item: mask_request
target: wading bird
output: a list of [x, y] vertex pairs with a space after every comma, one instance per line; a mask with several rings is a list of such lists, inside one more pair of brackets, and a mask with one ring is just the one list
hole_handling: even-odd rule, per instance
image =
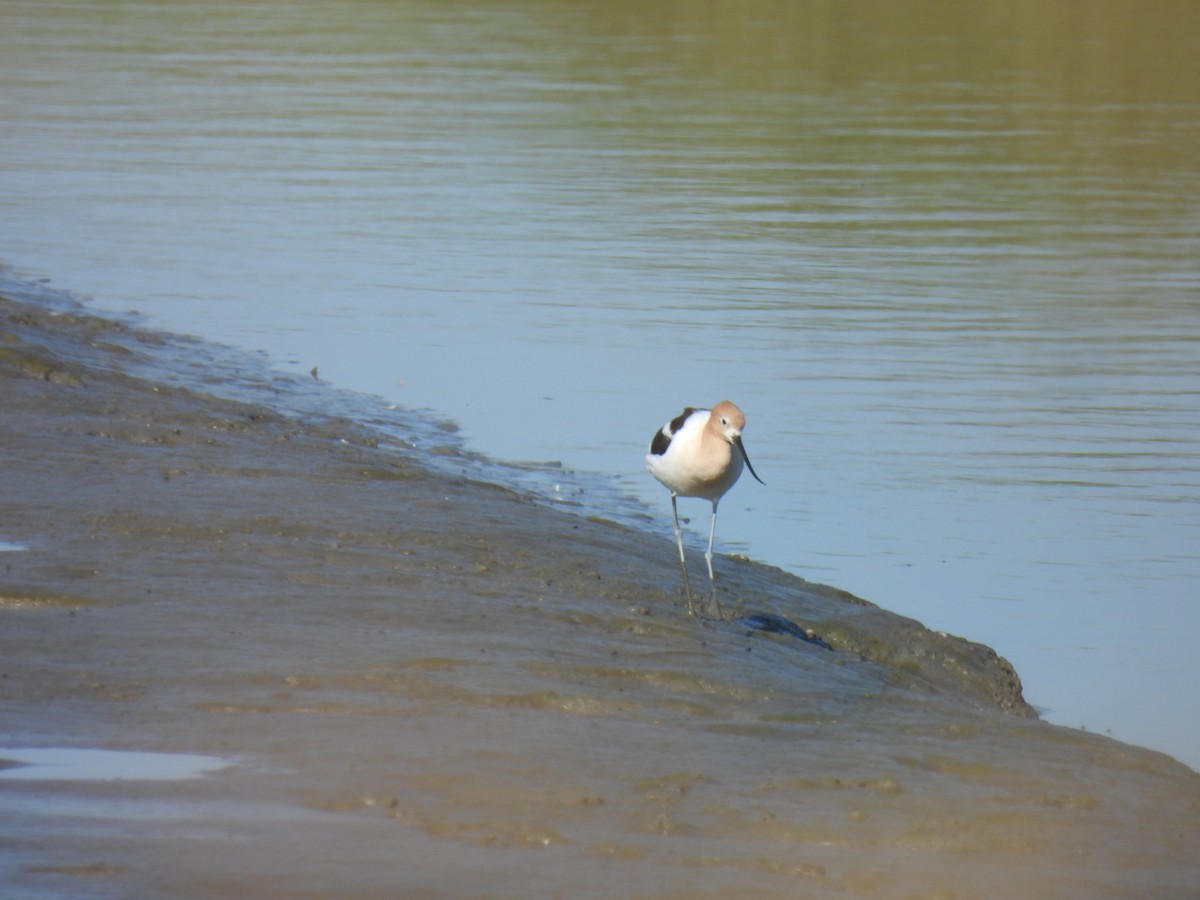
[[715, 603], [715, 585], [712, 564], [712, 550], [719, 501], [740, 477], [744, 463], [756, 480], [763, 483], [753, 469], [742, 442], [741, 433], [745, 425], [745, 415], [731, 401], [722, 401], [711, 409], [685, 408], [682, 413], [663, 426], [653, 437], [646, 460], [647, 470], [670, 491], [674, 518], [674, 532], [678, 546], [690, 613], [694, 613], [677, 507], [677, 496], [707, 498], [713, 506], [706, 560]]

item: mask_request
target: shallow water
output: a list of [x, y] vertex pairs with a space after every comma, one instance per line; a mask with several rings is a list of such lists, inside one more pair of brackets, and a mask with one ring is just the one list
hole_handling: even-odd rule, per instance
[[0, 780], [9, 781], [51, 782], [66, 781], [170, 781], [191, 779], [230, 765], [227, 761], [215, 757], [192, 754], [160, 753], [141, 751], [119, 751], [90, 748], [59, 747], [7, 748], [0, 747]]
[[1199, 333], [1200, 317], [1200, 25], [1190, 4], [1011, 4], [870, 4], [849, 10], [780, 2], [652, 8], [627, 3], [58, 3], [0, 9], [4, 169], [0, 169], [0, 259], [117, 309], [138, 308], [155, 324], [267, 351], [284, 367], [454, 418], [470, 446], [504, 459], [550, 461], [606, 475], [667, 525], [666, 496], [640, 469], [649, 434], [682, 406], [735, 398], [748, 413], [747, 446], [769, 489], [743, 483], [722, 506], [718, 548], [750, 554], [994, 647], [1012, 661], [1047, 717], [1159, 748], [1200, 767], [1196, 704], [1200, 510]]
[[[265, 403], [239, 404], [180, 387], [199, 366], [212, 383], [240, 385], [257, 368], [252, 358], [226, 370], [208, 345], [0, 297], [3, 511], [30, 543], [4, 563], [0, 594], [3, 726], [11, 746], [136, 748], [236, 762], [205, 777], [178, 780], [0, 781], [0, 885], [25, 897], [318, 897], [472, 896], [837, 897], [988, 896], [1192, 897], [1199, 872], [1200, 776], [1163, 755], [1037, 720], [1023, 703], [1012, 671], [987, 648], [935, 632], [843, 593], [749, 561], [719, 559], [723, 597], [753, 616], [724, 620], [688, 616], [673, 568], [660, 564], [671, 540], [533, 503], [526, 494], [429, 470], [430, 452], [380, 441], [378, 431], [317, 415], [285, 417]], [[815, 629], [822, 644], [751, 626], [775, 615]]]

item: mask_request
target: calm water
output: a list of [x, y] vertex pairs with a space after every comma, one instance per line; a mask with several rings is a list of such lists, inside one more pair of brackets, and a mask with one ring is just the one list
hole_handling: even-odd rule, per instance
[[[1165, 750], [1200, 767], [1200, 551], [1200, 19], [1193, 3], [714, 3], [688, 5], [611, 2], [16, 2], [0, 6], [0, 261], [93, 298], [101, 310], [139, 309], [155, 325], [267, 351], [283, 366], [457, 420], [469, 445], [504, 460], [560, 461], [570, 470], [598, 472], [650, 508], [667, 534], [668, 497], [641, 469], [650, 434], [681, 407], [734, 398], [748, 414], [747, 447], [769, 489], [747, 480], [722, 505], [719, 549], [747, 553], [994, 647], [1013, 661], [1046, 718]], [[708, 505], [685, 503], [699, 534]]]

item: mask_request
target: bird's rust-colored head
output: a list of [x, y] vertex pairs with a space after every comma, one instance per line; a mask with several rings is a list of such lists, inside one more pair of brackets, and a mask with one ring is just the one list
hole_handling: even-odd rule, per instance
[[741, 438], [741, 433], [746, 423], [745, 414], [731, 401], [725, 400], [716, 404], [711, 411], [709, 423], [709, 427], [717, 430], [724, 439], [736, 447], [752, 476], [761, 484], [765, 484], [755, 471], [751, 464]]

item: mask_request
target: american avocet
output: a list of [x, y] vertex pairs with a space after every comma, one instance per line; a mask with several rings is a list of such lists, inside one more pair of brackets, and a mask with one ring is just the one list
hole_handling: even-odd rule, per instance
[[677, 496], [707, 498], [713, 506], [706, 560], [711, 583], [713, 583], [712, 550], [719, 501], [740, 477], [744, 463], [756, 480], [763, 483], [754, 471], [742, 442], [741, 433], [745, 425], [745, 415], [731, 401], [722, 401], [709, 410], [688, 407], [654, 434], [646, 458], [647, 470], [670, 491], [674, 518], [674, 533], [677, 541], [690, 612], [694, 612], [677, 508]]

